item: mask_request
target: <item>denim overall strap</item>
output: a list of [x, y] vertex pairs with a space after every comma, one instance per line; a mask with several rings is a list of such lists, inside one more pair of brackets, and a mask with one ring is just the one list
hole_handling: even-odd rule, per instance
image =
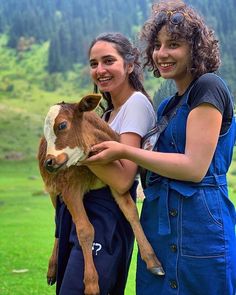
[[[171, 96], [167, 98], [161, 103], [157, 112], [157, 118], [158, 120], [156, 126], [156, 131], [155, 135], [152, 135], [155, 141], [155, 145], [154, 143], [152, 150], [157, 151], [157, 146], [159, 138], [164, 131], [168, 127], [169, 123], [176, 114], [183, 104], [188, 100], [189, 94], [195, 83], [194, 81], [189, 87], [183, 97], [181, 97], [175, 106], [168, 112], [164, 116], [164, 112], [167, 106], [171, 99], [172, 99], [176, 96]], [[144, 189], [150, 185], [150, 181], [151, 177], [153, 174], [153, 172], [142, 168], [140, 168], [140, 173], [142, 186]], [[148, 133], [146, 137], [145, 135], [144, 142], [148, 136]], [[142, 146], [145, 150], [145, 146], [142, 145]]]
[[157, 181], [150, 186], [143, 190], [147, 201], [152, 201], [156, 199], [159, 203], [158, 221], [158, 234], [163, 235], [167, 235], [171, 233], [169, 215], [169, 210], [168, 206], [169, 200], [169, 191], [173, 190], [179, 193], [184, 198], [194, 197], [194, 194], [198, 191], [200, 187], [218, 187], [223, 186], [227, 184], [226, 175], [215, 175], [211, 176], [206, 176], [201, 182], [197, 183], [186, 182], [178, 181], [160, 177]]

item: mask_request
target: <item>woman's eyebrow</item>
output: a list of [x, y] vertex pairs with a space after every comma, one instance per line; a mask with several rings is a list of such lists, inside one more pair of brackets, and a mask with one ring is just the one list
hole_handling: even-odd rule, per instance
[[[105, 55], [104, 57], [103, 55], [101, 59], [112, 58], [116, 58], [112, 55]], [[95, 58], [93, 58], [88, 61], [92, 62], [90, 61], [95, 61], [98, 59]]]
[[106, 55], [102, 57], [102, 59], [111, 58], [116, 58], [112, 55]]

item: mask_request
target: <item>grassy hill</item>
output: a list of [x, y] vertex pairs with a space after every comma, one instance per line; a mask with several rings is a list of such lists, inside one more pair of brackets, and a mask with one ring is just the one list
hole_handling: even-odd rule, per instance
[[[22, 52], [18, 52], [12, 49], [6, 48], [7, 36], [0, 35], [0, 123], [0, 134], [1, 138], [0, 145], [0, 160], [7, 158], [13, 159], [30, 158], [35, 157], [38, 142], [41, 135], [45, 115], [50, 105], [54, 104], [61, 101], [76, 101], [80, 100], [82, 96], [92, 91], [92, 84], [90, 80], [88, 67], [76, 64], [71, 72], [63, 73], [48, 74], [46, 70], [48, 51], [49, 46], [48, 42], [38, 45], [34, 45], [28, 50]], [[160, 82], [153, 78], [146, 81], [146, 88], [152, 96], [154, 90]]]
[[[38, 140], [42, 133], [42, 129], [44, 118], [49, 106], [55, 103], [63, 100], [68, 101], [74, 101], [78, 100], [86, 93], [90, 92], [91, 87], [87, 70], [79, 65], [75, 66], [75, 71], [64, 74], [57, 74], [49, 75], [45, 69], [47, 59], [48, 43], [33, 46], [31, 50], [18, 53], [14, 50], [6, 48], [6, 36], [0, 36], [0, 69], [1, 73], [0, 80], [0, 134], [1, 138], [0, 147], [0, 159], [7, 158], [31, 158], [35, 156], [35, 152], [37, 148]], [[86, 83], [87, 87], [81, 86]]]
[[[88, 68], [77, 64], [72, 71], [65, 74], [57, 74], [49, 75], [45, 69], [47, 61], [48, 46], [47, 42], [40, 45], [33, 45], [30, 50], [22, 52], [17, 52], [6, 47], [7, 37], [3, 35], [0, 38], [0, 123], [0, 160], [7, 159], [13, 160], [32, 159], [36, 157], [38, 143], [43, 131], [43, 127], [44, 119], [50, 105], [54, 104], [60, 101], [79, 101], [83, 95], [92, 91], [92, 84], [89, 77]], [[160, 80], [150, 78], [145, 80], [145, 86], [151, 96], [160, 84]], [[236, 191], [236, 154], [229, 173], [229, 180], [232, 188]]]

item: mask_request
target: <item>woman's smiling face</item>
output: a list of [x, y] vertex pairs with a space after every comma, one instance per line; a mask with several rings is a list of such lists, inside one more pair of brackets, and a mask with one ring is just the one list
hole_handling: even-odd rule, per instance
[[190, 68], [191, 64], [191, 58], [190, 53], [191, 55], [190, 47], [186, 40], [177, 39], [179, 40], [173, 39], [164, 26], [159, 32], [156, 39], [153, 54], [153, 59], [156, 66], [160, 73], [161, 77], [168, 79], [173, 79], [176, 83], [177, 87], [182, 85], [189, 84], [193, 79], [188, 69]]
[[120, 55], [115, 47], [115, 44], [109, 42], [103, 41], [97, 41], [91, 49], [90, 54], [90, 73], [92, 78], [94, 82], [98, 87], [100, 91], [105, 92], [110, 92], [111, 94], [114, 92], [119, 92], [128, 81], [129, 71], [129, 67], [125, 64], [123, 59], [121, 55]]

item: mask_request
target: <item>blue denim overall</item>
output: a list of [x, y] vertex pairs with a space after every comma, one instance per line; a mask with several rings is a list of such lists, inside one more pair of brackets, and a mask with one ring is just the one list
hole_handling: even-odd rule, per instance
[[[155, 276], [147, 271], [145, 264], [138, 255], [136, 286], [136, 295], [236, 295], [236, 247], [235, 228], [236, 218], [235, 209], [228, 196], [226, 174], [230, 165], [235, 141], [235, 121], [234, 118], [227, 133], [220, 136], [215, 153], [207, 174], [201, 182], [196, 183], [172, 180], [149, 172], [148, 181], [148, 186], [144, 191], [146, 197], [144, 201], [141, 216], [141, 222], [145, 232], [163, 266], [166, 274], [162, 277]], [[183, 98], [184, 103], [178, 109], [175, 115], [170, 121], [165, 131], [161, 134], [155, 147], [156, 151], [168, 153], [184, 153], [186, 138], [186, 123], [190, 110], [187, 103], [188, 97], [188, 91]], [[158, 119], [159, 121], [168, 102], [166, 99], [158, 109]]]

